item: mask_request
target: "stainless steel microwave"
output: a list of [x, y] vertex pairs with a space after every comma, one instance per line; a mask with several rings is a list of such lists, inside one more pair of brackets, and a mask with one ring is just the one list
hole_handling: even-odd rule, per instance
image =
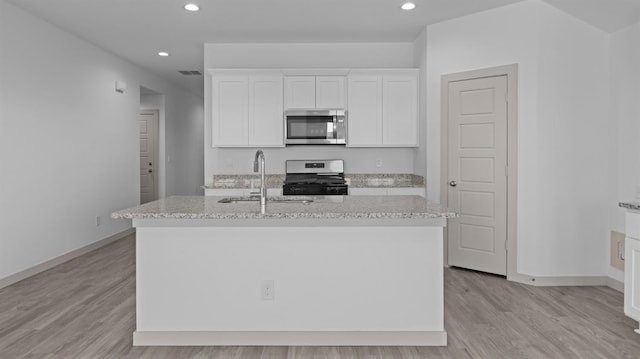
[[291, 145], [298, 144], [310, 144], [325, 145], [329, 144], [336, 145], [342, 145], [346, 144], [346, 114], [345, 110], [288, 110], [284, 112], [285, 122], [285, 144]]

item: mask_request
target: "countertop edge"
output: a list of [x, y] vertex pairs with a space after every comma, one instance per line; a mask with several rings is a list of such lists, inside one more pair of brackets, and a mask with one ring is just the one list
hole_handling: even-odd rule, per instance
[[633, 210], [640, 210], [640, 202], [619, 202], [619, 207], [620, 207]]
[[[346, 220], [406, 219], [411, 220], [456, 218], [458, 214], [439, 204], [431, 202], [419, 196], [344, 196], [350, 200], [350, 204], [345, 198], [345, 205], [350, 206], [349, 210], [336, 209], [333, 201], [324, 202], [324, 198], [317, 199], [319, 208], [315, 211], [307, 210], [306, 204], [281, 204], [286, 207], [282, 207], [261, 215], [257, 206], [248, 207], [244, 204], [234, 208], [232, 203], [224, 209], [218, 205], [218, 199], [224, 197], [202, 196], [173, 196], [146, 204], [118, 211], [112, 213], [110, 218], [137, 220], [169, 219], [188, 220], [193, 219], [216, 220], [276, 220], [280, 219], [291, 220], [299, 219], [338, 220]], [[375, 208], [381, 199], [395, 201], [393, 206], [383, 206]]]
[[236, 214], [224, 213], [220, 214], [212, 213], [205, 214], [181, 213], [136, 214], [120, 214], [116, 212], [112, 214], [111, 219], [181, 219], [185, 220], [196, 219], [209, 219], [213, 220], [236, 219], [276, 220], [281, 219], [361, 219], [365, 220], [370, 219], [436, 219], [441, 218], [445, 219], [458, 217], [458, 214], [451, 212], [437, 214], [417, 213], [321, 213], [317, 214], [303, 213], [296, 214], [288, 213], [261, 214], [251, 212], [244, 214]]

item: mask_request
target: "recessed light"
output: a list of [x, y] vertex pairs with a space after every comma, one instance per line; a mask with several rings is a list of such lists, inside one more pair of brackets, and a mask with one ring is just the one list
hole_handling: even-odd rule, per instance
[[163, 52], [158, 52], [158, 55], [164, 57], [170, 56], [169, 55], [169, 53], [167, 52], [161, 51]]
[[411, 10], [415, 8], [417, 6], [414, 3], [410, 2], [405, 2], [401, 7], [402, 10]]
[[189, 11], [194, 11], [194, 12], [199, 10], [199, 6], [198, 5], [193, 3], [189, 3], [184, 6], [185, 9]]

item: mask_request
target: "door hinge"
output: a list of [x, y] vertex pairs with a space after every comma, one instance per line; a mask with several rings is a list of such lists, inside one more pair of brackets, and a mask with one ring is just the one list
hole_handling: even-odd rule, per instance
[[505, 176], [508, 177], [509, 175], [508, 169], [508, 165], [506, 166], [505, 167]]
[[509, 241], [505, 240], [504, 242], [505, 252], [508, 252], [508, 244], [507, 242]]

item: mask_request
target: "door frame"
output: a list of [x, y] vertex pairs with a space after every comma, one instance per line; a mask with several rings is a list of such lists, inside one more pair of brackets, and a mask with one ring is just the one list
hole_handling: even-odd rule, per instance
[[[508, 103], [507, 114], [507, 224], [507, 280], [519, 282], [528, 282], [529, 277], [517, 273], [517, 145], [518, 101], [518, 64], [507, 65], [443, 75], [441, 77], [441, 180], [440, 186], [441, 190], [440, 197], [442, 205], [448, 206], [447, 186], [448, 182], [448, 95], [449, 83], [453, 82], [500, 76], [507, 76], [507, 99]], [[448, 226], [444, 228], [445, 251], [445, 262], [448, 266]]]
[[[154, 153], [152, 161], [155, 163], [154, 168], [154, 189], [155, 191], [154, 196], [155, 200], [160, 199], [160, 186], [159, 159], [160, 145], [159, 141], [160, 137], [159, 135], [160, 129], [160, 110], [156, 109], [140, 109], [139, 112], [138, 121], [140, 121], [140, 115], [154, 115], [154, 125], [155, 129], [153, 135], [153, 139]], [[141, 184], [139, 184], [139, 194], [141, 188]], [[139, 196], [139, 202], [140, 200], [140, 194]]]

